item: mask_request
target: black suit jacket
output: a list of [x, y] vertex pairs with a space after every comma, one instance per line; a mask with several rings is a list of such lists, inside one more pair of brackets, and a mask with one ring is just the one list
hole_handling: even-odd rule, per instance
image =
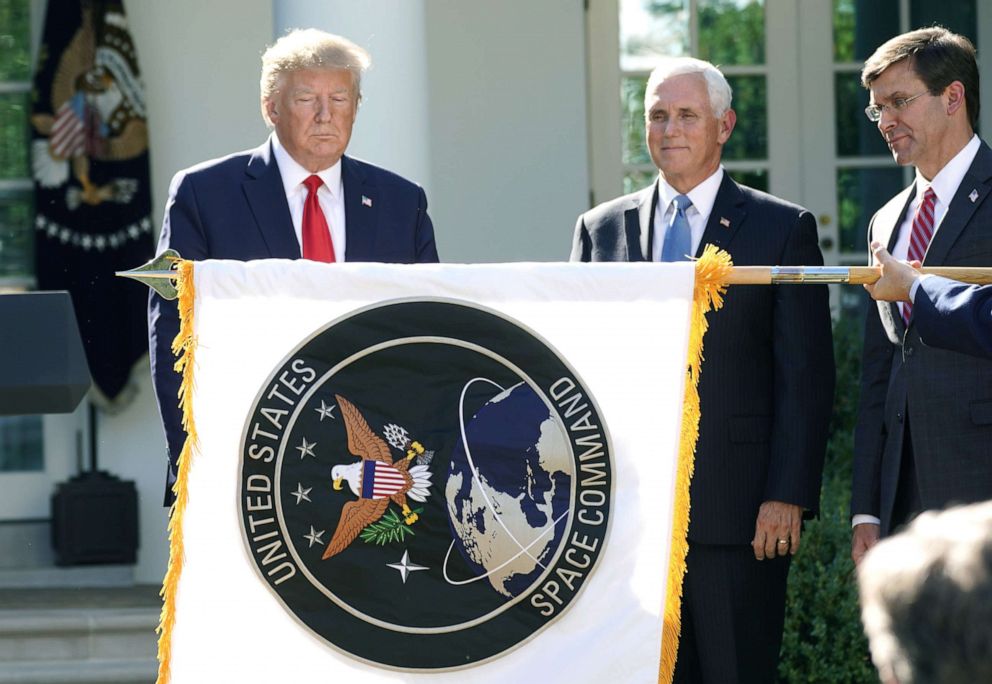
[[[179, 171], [172, 181], [157, 252], [172, 248], [187, 260], [221, 259], [248, 260], [271, 258], [300, 259], [301, 254], [279, 170], [269, 140], [263, 146]], [[407, 263], [438, 262], [432, 223], [427, 212], [427, 201], [423, 188], [385, 169], [345, 156], [342, 160], [342, 178], [345, 199], [346, 261]], [[172, 340], [178, 332], [177, 303], [163, 300], [152, 291], [149, 298], [149, 344], [152, 375], [167, 440], [169, 467], [166, 501], [170, 502], [177, 461], [185, 437], [177, 397], [181, 377], [173, 370]]]
[[[701, 418], [691, 490], [689, 540], [712, 544], [750, 544], [760, 503], [769, 499], [800, 505], [812, 513], [818, 510], [822, 468], [834, 387], [834, 367], [828, 294], [825, 286], [730, 286], [723, 309], [709, 317], [700, 382]], [[696, 255], [709, 243], [729, 252], [735, 265], [821, 265], [822, 261], [814, 218], [800, 207], [738, 184], [725, 174]], [[572, 261], [643, 261], [640, 233], [650, 228], [654, 211], [656, 185], [603, 204], [579, 217], [574, 234]]]
[[[873, 514], [881, 520], [881, 534], [889, 534], [904, 447], [905, 423], [908, 417], [921, 506], [925, 509], [941, 508], [953, 502], [971, 502], [992, 498], [992, 361], [922, 344], [914, 313], [907, 328], [895, 303], [880, 302], [868, 309], [865, 325], [860, 404], [855, 436], [851, 514]], [[925, 266], [991, 266], [992, 258], [992, 149], [983, 142], [934, 236], [923, 262]], [[914, 196], [915, 183], [888, 202], [871, 220], [867, 241], [877, 240], [892, 250], [898, 238], [898, 229]]]

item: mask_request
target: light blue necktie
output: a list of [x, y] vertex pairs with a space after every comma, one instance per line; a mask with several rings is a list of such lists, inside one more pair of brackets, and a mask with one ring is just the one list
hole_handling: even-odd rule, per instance
[[676, 210], [665, 236], [661, 258], [661, 262], [668, 262], [688, 260], [691, 250], [691, 232], [686, 213], [686, 209], [692, 206], [691, 200], [685, 195], [679, 194], [674, 199]]

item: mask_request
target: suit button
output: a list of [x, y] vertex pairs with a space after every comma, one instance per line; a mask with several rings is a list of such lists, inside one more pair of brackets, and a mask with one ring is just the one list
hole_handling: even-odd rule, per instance
[[898, 411], [896, 415], [898, 423], [902, 424], [904, 420], [903, 413]]

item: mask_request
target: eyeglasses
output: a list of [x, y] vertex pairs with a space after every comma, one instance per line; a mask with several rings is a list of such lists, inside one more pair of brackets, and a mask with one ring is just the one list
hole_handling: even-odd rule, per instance
[[867, 117], [871, 122], [878, 122], [886, 108], [894, 112], [898, 112], [904, 110], [911, 102], [924, 95], [929, 94], [928, 90], [908, 98], [895, 98], [890, 105], [869, 105], [864, 110]]

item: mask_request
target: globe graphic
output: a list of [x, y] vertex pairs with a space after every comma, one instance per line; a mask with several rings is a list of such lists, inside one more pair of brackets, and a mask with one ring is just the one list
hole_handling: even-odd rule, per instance
[[504, 390], [487, 379], [476, 379], [472, 383], [489, 383], [497, 393], [471, 417], [463, 416], [462, 440], [452, 454], [446, 488], [446, 496], [453, 539], [453, 544], [475, 575], [467, 580], [448, 579], [453, 585], [485, 580], [496, 591], [509, 599], [517, 596], [538, 580], [552, 560], [563, 539], [571, 504], [573, 467], [564, 427], [537, 393], [527, 384], [521, 383]]

